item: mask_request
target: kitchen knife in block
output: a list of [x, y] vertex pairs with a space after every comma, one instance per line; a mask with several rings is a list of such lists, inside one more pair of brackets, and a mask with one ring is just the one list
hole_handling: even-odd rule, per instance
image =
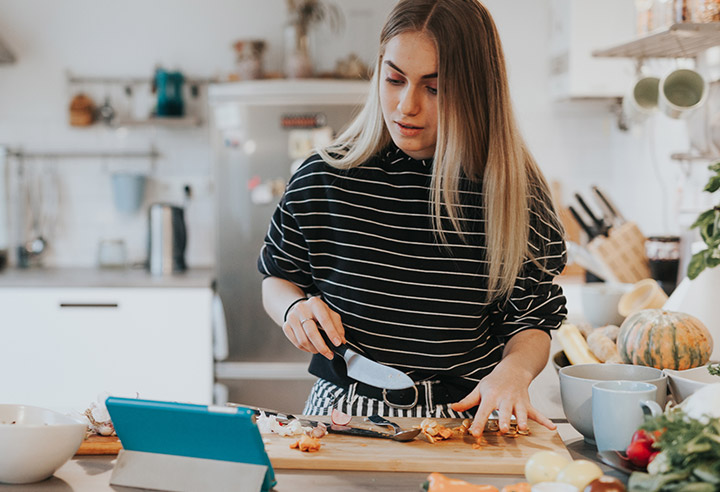
[[340, 356], [345, 360], [347, 367], [347, 373], [349, 377], [356, 380], [375, 387], [391, 390], [396, 390], [410, 388], [414, 386], [414, 381], [403, 372], [398, 370], [371, 360], [364, 356], [359, 354], [346, 345], [348, 344], [342, 344], [336, 347], [329, 339], [324, 330], [318, 329], [328, 347], [336, 354]]

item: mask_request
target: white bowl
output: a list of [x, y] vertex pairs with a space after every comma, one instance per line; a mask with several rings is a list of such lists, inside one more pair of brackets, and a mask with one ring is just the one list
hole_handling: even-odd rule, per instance
[[49, 477], [76, 453], [84, 438], [86, 424], [75, 419], [50, 410], [26, 405], [0, 404], [0, 482], [4, 483], [19, 484], [37, 482]]
[[624, 318], [618, 311], [618, 306], [621, 298], [629, 291], [632, 286], [625, 284], [611, 284], [603, 282], [594, 282], [582, 285], [580, 290], [583, 315], [588, 322], [594, 327], [599, 327], [609, 325], [615, 325], [619, 326], [623, 322]]
[[720, 383], [720, 377], [710, 374], [707, 369], [707, 365], [685, 370], [678, 370], [664, 369], [663, 372], [668, 375], [669, 381], [670, 391], [676, 403], [680, 403], [693, 393], [705, 386], [715, 383]]
[[667, 398], [667, 377], [661, 370], [651, 367], [627, 364], [586, 364], [572, 365], [560, 368], [558, 372], [559, 376], [562, 406], [569, 423], [589, 442], [594, 444], [594, 438], [592, 418], [592, 385], [599, 381], [640, 381], [654, 384], [657, 388], [656, 400], [659, 405], [664, 408]]

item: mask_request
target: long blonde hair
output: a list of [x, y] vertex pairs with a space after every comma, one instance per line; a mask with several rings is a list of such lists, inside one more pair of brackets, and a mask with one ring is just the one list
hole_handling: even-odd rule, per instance
[[[538, 209], [532, 201], [548, 202], [550, 193], [546, 182], [520, 134], [513, 114], [502, 47], [496, 27], [487, 9], [478, 0], [400, 0], [389, 16], [381, 33], [380, 48], [367, 101], [360, 113], [329, 147], [319, 152], [329, 164], [339, 168], [350, 168], [362, 164], [389, 144], [391, 138], [384, 124], [379, 95], [382, 58], [387, 44], [393, 37], [406, 32], [422, 32], [435, 41], [438, 64], [438, 131], [431, 188], [433, 220], [440, 242], [447, 244], [446, 233], [455, 232], [463, 237], [460, 186], [463, 175], [482, 182], [487, 225], [488, 299], [508, 299], [526, 258], [544, 269], [542, 246], [538, 252], [529, 246], [530, 214], [531, 206], [545, 221], [562, 230], [551, 204]], [[450, 220], [452, 231], [443, 226], [443, 217]]]

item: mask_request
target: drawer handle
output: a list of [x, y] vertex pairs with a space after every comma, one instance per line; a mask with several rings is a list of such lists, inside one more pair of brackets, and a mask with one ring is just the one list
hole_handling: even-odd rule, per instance
[[118, 303], [60, 303], [60, 308], [118, 308]]

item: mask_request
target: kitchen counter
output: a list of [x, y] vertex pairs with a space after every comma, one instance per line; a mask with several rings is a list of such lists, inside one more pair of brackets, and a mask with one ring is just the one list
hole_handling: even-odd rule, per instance
[[[344, 472], [319, 470], [315, 471], [275, 469], [278, 484], [274, 490], [278, 492], [293, 491], [331, 492], [358, 491], [417, 492], [429, 473], [419, 472], [366, 472], [350, 471]], [[80, 456], [69, 461], [49, 481], [21, 486], [0, 485], [0, 492], [45, 492], [79, 492], [126, 491], [141, 490], [108, 485], [115, 460], [115, 456]], [[596, 462], [595, 447], [585, 443], [578, 432], [562, 421], [564, 417], [560, 400], [559, 381], [553, 365], [549, 363], [530, 387], [531, 398], [536, 408], [557, 422], [559, 434], [574, 459], [588, 459]], [[449, 473], [448, 476], [479, 484], [486, 483], [498, 487], [522, 481], [523, 477], [518, 475], [472, 474]], [[625, 480], [626, 476], [598, 462], [606, 474]], [[558, 350], [557, 342], [553, 341], [551, 354]]]
[[61, 288], [197, 288], [210, 287], [214, 276], [213, 268], [190, 268], [185, 272], [171, 275], [155, 276], [143, 269], [55, 268], [42, 268], [14, 269], [0, 270], [0, 288], [44, 288], [48, 287]]
[[[429, 473], [371, 472], [353, 472], [286, 470], [274, 470], [278, 483], [273, 490], [277, 492], [301, 492], [305, 491], [320, 492], [370, 491], [377, 492], [417, 492]], [[86, 456], [75, 458], [68, 462], [51, 478], [43, 482], [25, 485], [0, 485], [0, 491], [17, 492], [82, 492], [129, 491], [147, 490], [108, 485], [115, 461], [114, 456]], [[487, 474], [483, 475], [446, 474], [452, 477], [479, 484], [484, 483], [499, 487], [525, 480], [520, 476]], [[572, 438], [565, 443], [574, 459], [594, 459], [595, 449], [578, 438]], [[623, 480], [627, 478], [620, 473], [601, 465], [605, 473]], [[559, 424], [561, 435], [569, 428], [569, 424]]]

